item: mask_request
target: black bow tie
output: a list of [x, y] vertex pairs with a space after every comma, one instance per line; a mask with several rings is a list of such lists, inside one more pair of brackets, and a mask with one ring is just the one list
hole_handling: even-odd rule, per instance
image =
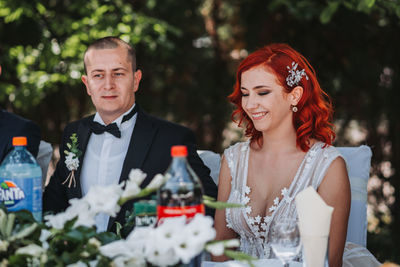
[[[121, 136], [121, 132], [116, 123], [115, 122], [110, 124], [106, 126], [94, 121], [91, 121], [90, 123], [90, 127], [93, 133], [97, 134], [101, 134], [105, 132], [108, 132], [118, 138], [122, 137]], [[136, 104], [135, 107], [126, 115], [122, 118], [121, 124], [126, 121], [130, 120], [136, 113], [137, 111], [136, 107], [138, 106]]]
[[118, 138], [122, 137], [121, 136], [121, 133], [116, 123], [115, 122], [110, 124], [106, 126], [94, 121], [91, 121], [90, 123], [90, 127], [93, 133], [97, 134], [101, 134], [105, 132], [108, 132]]

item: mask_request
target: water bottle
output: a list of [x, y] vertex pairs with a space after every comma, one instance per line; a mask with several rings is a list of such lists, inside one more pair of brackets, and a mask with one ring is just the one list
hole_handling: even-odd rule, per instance
[[0, 200], [7, 207], [8, 211], [29, 210], [33, 215], [37, 221], [42, 221], [42, 172], [40, 167], [30, 152], [26, 149], [27, 143], [27, 137], [14, 137], [12, 141], [14, 148], [4, 159], [0, 166]]
[[202, 200], [203, 190], [201, 183], [198, 177], [187, 162], [187, 146], [172, 146], [171, 151], [172, 161], [165, 174], [169, 178], [164, 185], [159, 188], [157, 195], [157, 222], [158, 224], [162, 223], [162, 220], [169, 217], [185, 216], [189, 220], [199, 213], [205, 214], [205, 208]]

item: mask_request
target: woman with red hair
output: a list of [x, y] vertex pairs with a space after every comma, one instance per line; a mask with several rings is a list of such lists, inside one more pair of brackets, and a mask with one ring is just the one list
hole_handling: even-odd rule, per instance
[[[313, 186], [325, 202], [334, 208], [331, 221], [329, 240], [329, 267], [342, 266], [342, 258], [345, 244], [351, 197], [349, 180], [344, 160], [336, 149], [332, 145], [335, 135], [330, 121], [333, 112], [329, 97], [321, 88], [317, 80], [315, 71], [303, 56], [286, 44], [271, 44], [256, 51], [243, 60], [239, 66], [233, 93], [228, 98], [237, 107], [231, 117], [240, 126], [244, 126], [248, 141], [238, 143], [226, 149], [222, 158], [219, 180], [218, 200], [244, 204], [246, 208], [217, 210], [215, 216], [215, 225], [218, 240], [240, 237], [240, 250], [258, 258], [269, 258], [273, 255], [270, 245], [270, 223], [284, 219], [297, 217], [294, 197], [307, 186]], [[214, 257], [214, 261], [222, 261], [228, 258]], [[297, 261], [303, 260], [298, 256]]]

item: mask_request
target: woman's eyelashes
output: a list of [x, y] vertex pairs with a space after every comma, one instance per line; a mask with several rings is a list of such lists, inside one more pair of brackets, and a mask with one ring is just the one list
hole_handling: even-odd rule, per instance
[[[271, 92], [269, 91], [261, 91], [256, 93], [260, 96], [262, 96], [267, 95]], [[247, 91], [242, 91], [242, 97], [246, 97], [250, 95], [249, 94]]]

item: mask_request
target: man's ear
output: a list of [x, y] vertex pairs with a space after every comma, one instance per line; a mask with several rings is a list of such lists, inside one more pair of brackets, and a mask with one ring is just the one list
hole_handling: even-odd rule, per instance
[[141, 80], [142, 76], [142, 73], [140, 69], [138, 69], [134, 74], [134, 92], [137, 92], [139, 88], [139, 84]]
[[89, 89], [87, 75], [82, 75], [81, 78], [82, 81], [85, 85], [87, 93], [90, 97], [91, 94]]
[[303, 87], [301, 86], [296, 86], [289, 94], [290, 100], [292, 105], [295, 106], [297, 105], [301, 98], [303, 94]]

